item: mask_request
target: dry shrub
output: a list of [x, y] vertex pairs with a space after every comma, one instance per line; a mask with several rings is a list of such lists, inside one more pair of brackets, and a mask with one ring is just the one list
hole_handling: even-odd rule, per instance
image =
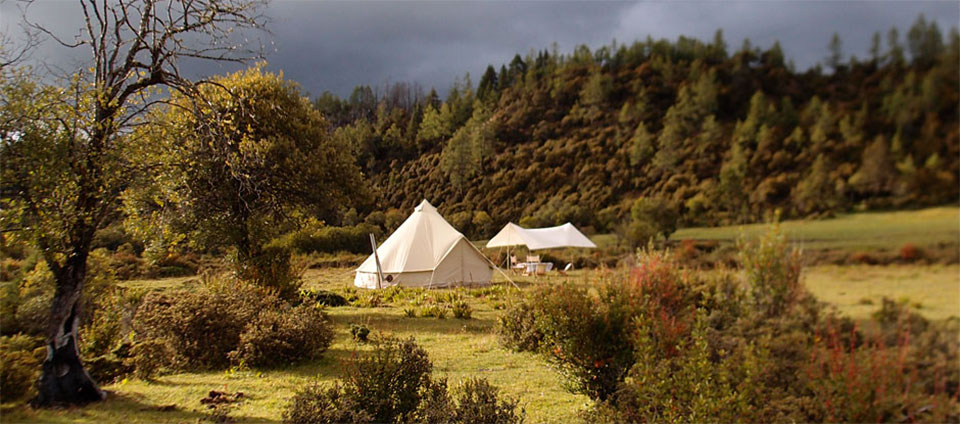
[[292, 307], [280, 299], [271, 290], [223, 278], [206, 278], [199, 289], [177, 291], [170, 293], [150, 293], [144, 299], [132, 322], [138, 343], [153, 340], [168, 346], [175, 356], [170, 364], [178, 368], [215, 368], [228, 366], [233, 361], [255, 366], [273, 366], [306, 358], [315, 358], [325, 350], [332, 338], [332, 332], [322, 312], [313, 306]]
[[284, 306], [278, 309], [262, 311], [246, 328], [241, 335], [237, 349], [228, 355], [232, 362], [257, 367], [274, 367], [292, 363], [305, 359], [313, 359], [319, 357], [329, 347], [334, 335], [321, 308], [311, 305], [303, 305], [295, 307]]
[[899, 252], [899, 257], [904, 261], [909, 262], [913, 262], [919, 259], [922, 255], [922, 251], [914, 244], [909, 242], [904, 244], [901, 248]]

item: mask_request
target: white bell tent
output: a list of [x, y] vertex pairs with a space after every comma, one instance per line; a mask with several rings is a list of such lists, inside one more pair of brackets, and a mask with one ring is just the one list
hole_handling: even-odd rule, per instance
[[574, 247], [597, 248], [595, 244], [570, 223], [566, 223], [560, 226], [543, 228], [527, 229], [510, 222], [504, 228], [488, 241], [486, 248], [526, 245], [529, 250], [534, 250], [565, 247]]
[[[446, 287], [489, 283], [495, 266], [462, 234], [449, 224], [430, 203], [424, 200], [414, 211], [376, 250], [376, 255], [372, 254], [356, 269], [355, 286], [366, 288], [382, 288], [397, 285], [408, 287]], [[377, 267], [377, 257], [380, 263], [379, 273]]]

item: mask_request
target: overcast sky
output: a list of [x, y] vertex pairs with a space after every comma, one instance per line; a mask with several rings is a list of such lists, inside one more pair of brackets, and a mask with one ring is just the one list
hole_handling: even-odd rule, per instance
[[[847, 1], [795, 2], [756, 1], [742, 2], [640, 2], [456, 1], [332, 2], [275, 0], [268, 8], [270, 34], [261, 35], [267, 43], [269, 70], [282, 70], [287, 78], [298, 82], [314, 96], [328, 90], [345, 98], [356, 85], [380, 86], [393, 82], [414, 82], [427, 89], [435, 87], [444, 95], [454, 79], [469, 71], [475, 85], [488, 63], [498, 68], [518, 53], [522, 55], [533, 49], [549, 49], [554, 42], [564, 54], [580, 43], [595, 48], [615, 40], [624, 44], [647, 37], [675, 39], [681, 34], [709, 41], [717, 29], [723, 29], [730, 52], [737, 50], [746, 36], [757, 46], [766, 48], [779, 39], [786, 55], [802, 70], [824, 59], [832, 32], [841, 34], [844, 54], [865, 58], [872, 33], [898, 26], [902, 39], [920, 12], [929, 20], [935, 20], [945, 34], [960, 21], [960, 2]], [[72, 36], [80, 26], [77, 2], [67, 0], [43, 0], [29, 9], [29, 17], [52, 26], [61, 35]], [[33, 57], [68, 67], [74, 66], [84, 52], [66, 52], [48, 41]], [[0, 0], [0, 30], [16, 37], [20, 2]], [[196, 74], [223, 73], [229, 68], [207, 67], [193, 69]]]

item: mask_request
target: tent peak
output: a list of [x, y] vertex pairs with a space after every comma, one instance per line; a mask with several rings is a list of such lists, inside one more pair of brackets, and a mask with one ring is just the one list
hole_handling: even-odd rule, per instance
[[425, 199], [413, 210], [416, 212], [421, 212], [426, 211], [435, 212], [436, 208]]

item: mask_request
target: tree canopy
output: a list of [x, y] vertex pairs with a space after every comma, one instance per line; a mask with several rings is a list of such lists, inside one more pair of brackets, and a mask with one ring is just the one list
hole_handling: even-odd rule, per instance
[[299, 221], [314, 218], [322, 220], [335, 218], [341, 209], [363, 204], [368, 194], [350, 147], [329, 132], [325, 120], [300, 93], [296, 85], [283, 79], [282, 75], [263, 72], [261, 66], [214, 79], [200, 89], [196, 96], [174, 93], [165, 107], [158, 110], [138, 133], [137, 157], [146, 171], [139, 183], [126, 192], [128, 214], [138, 220], [143, 235], [157, 237], [156, 231], [184, 235], [173, 240], [157, 240], [163, 242], [187, 240], [196, 248], [232, 247], [237, 249], [239, 262], [244, 262], [259, 255], [266, 243]]

